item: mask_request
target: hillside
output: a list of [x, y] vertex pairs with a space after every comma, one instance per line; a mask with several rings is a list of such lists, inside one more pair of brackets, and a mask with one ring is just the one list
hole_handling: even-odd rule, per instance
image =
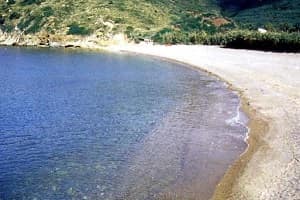
[[251, 26], [255, 28], [258, 27], [264, 27], [268, 29], [275, 29], [284, 31], [288, 31], [290, 29], [298, 29], [296, 31], [300, 31], [300, 0], [283, 0], [279, 1], [276, 1], [269, 3], [256, 7], [252, 7], [249, 9], [242, 9], [236, 12], [232, 12], [231, 18], [236, 22], [242, 27], [247, 27]]
[[75, 1], [69, 0], [49, 0], [45, 1], [41, 0], [10, 0], [6, 1], [2, 0], [0, 9], [1, 17], [0, 21], [2, 30], [6, 31], [10, 31], [14, 30], [16, 26], [22, 31], [29, 33], [35, 33], [45, 31], [54, 34], [79, 34], [86, 35], [95, 32], [99, 34], [109, 32], [117, 32], [134, 31], [152, 33], [169, 26], [176, 21], [180, 21], [181, 17], [191, 15], [195, 16], [200, 14], [219, 15], [219, 7], [208, 0], [195, 1], [146, 0], [103, 0], [99, 1], [93, 0], [79, 0]]
[[34, 33], [45, 31], [54, 34], [77, 34], [86, 35], [93, 33], [120, 32], [125, 32], [154, 33], [165, 28], [170, 28], [174, 27], [190, 31], [205, 29], [205, 25], [217, 25], [212, 23], [213, 19], [223, 16], [242, 27], [274, 26], [276, 28], [287, 26], [294, 26], [299, 23], [300, 15], [300, 0], [295, 0], [291, 1], [287, 0], [275, 1], [266, 0], [262, 1], [245, 0], [241, 1], [233, 0], [194, 0], [190, 1], [176, 0], [103, 0], [99, 1], [95, 0], [79, 0], [75, 1], [69, 0], [1, 0], [0, 15], [0, 21], [1, 29], [8, 32], [14, 30], [16, 26], [22, 31], [29, 33]]
[[260, 27], [265, 27], [268, 31], [277, 32], [299, 32], [300, 28], [299, 22], [300, 16], [300, 0], [191, 0], [189, 1], [181, 0], [77, 0], [0, 0], [0, 27], [3, 32], [21, 32], [25, 34], [77, 35], [82, 36], [89, 35], [93, 35], [100, 39], [109, 38], [119, 33], [124, 33], [131, 39], [136, 41], [145, 38], [151, 38], [158, 42], [167, 43], [196, 43], [221, 44], [222, 42], [218, 39], [212, 38], [213, 41], [202, 41], [208, 35], [212, 35], [220, 33], [225, 33], [232, 30], [256, 30]]

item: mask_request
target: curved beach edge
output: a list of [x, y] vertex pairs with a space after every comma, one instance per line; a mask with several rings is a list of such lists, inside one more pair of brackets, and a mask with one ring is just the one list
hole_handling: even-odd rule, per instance
[[[249, 102], [245, 96], [239, 91], [242, 105], [241, 110], [246, 113], [249, 118], [248, 126], [249, 130], [247, 139], [248, 147], [245, 151], [228, 169], [223, 177], [219, 183], [216, 187], [212, 199], [217, 200], [232, 199], [239, 198], [243, 195], [241, 190], [237, 190], [238, 185], [239, 177], [241, 177], [247, 165], [256, 151], [264, 145], [263, 136], [267, 133], [269, 129], [268, 124], [268, 120], [265, 119], [260, 113], [250, 106]], [[247, 199], [247, 196], [242, 198]], [[230, 88], [234, 90], [236, 89]]]
[[238, 92], [241, 99], [242, 109], [250, 119], [248, 125], [250, 131], [247, 139], [248, 147], [244, 153], [231, 165], [217, 186], [212, 199], [220, 200], [225, 199], [281, 199], [283, 198], [294, 199], [300, 198], [300, 194], [297, 188], [300, 188], [300, 137], [297, 132], [300, 128], [298, 124], [300, 117], [300, 84], [299, 80], [300, 74], [300, 54], [263, 52], [257, 51], [225, 49], [215, 46], [203, 46], [199, 45], [191, 46], [184, 45], [168, 46], [144, 44], [139, 45], [135, 44], [112, 46], [106, 49], [110, 51], [142, 54], [188, 65], [206, 72], [217, 77], [228, 84], [230, 89]]
[[[215, 192], [212, 199], [252, 200], [279, 199], [300, 199], [300, 136], [299, 132], [300, 128], [300, 53], [278, 53], [246, 50], [226, 49], [216, 46], [190, 45], [180, 45], [168, 46], [148, 44], [122, 44], [109, 46], [89, 45], [83, 44], [80, 48], [92, 50], [101, 50], [113, 52], [126, 52], [146, 55], [184, 64], [205, 71], [209, 74], [217, 77], [227, 83], [230, 89], [238, 91], [242, 102], [242, 109], [250, 119], [248, 126], [251, 130], [247, 141], [249, 145], [247, 150], [231, 165], [222, 179], [216, 187]], [[41, 45], [32, 45], [39, 47]]]

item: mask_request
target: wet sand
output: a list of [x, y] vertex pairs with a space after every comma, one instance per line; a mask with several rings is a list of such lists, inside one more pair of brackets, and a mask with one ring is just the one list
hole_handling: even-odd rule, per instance
[[173, 46], [149, 45], [143, 44], [141, 45], [126, 45], [110, 47], [108, 50], [115, 51], [123, 51], [154, 56], [184, 63], [208, 72], [216, 76], [230, 84], [231, 89], [238, 91], [242, 99], [243, 109], [251, 119], [249, 123], [250, 131], [247, 141], [249, 145], [248, 149], [241, 156], [228, 170], [226, 174], [216, 188], [213, 199], [300, 199], [300, 122], [300, 54], [276, 53], [242, 50], [225, 49], [213, 46], [187, 46], [183, 45]]

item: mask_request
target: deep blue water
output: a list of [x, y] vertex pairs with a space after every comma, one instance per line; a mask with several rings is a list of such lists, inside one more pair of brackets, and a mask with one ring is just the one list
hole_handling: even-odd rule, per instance
[[[211, 195], [214, 186], [221, 177], [228, 166], [246, 147], [244, 142], [245, 128], [238, 124], [231, 123], [235, 117], [239, 101], [237, 95], [228, 90], [224, 84], [205, 74], [179, 65], [134, 55], [116, 54], [71, 50], [31, 49], [27, 48], [2, 48], [0, 50], [0, 199], [117, 199], [156, 199], [161, 193], [185, 193], [179, 190], [189, 183], [198, 182], [203, 190], [203, 197]], [[209, 173], [213, 174], [211, 184], [206, 178]]]

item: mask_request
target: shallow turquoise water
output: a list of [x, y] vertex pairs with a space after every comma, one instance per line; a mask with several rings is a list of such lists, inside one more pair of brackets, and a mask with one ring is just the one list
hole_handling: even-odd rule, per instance
[[162, 195], [176, 195], [198, 199], [207, 199], [227, 168], [244, 150], [246, 146], [243, 140], [246, 130], [244, 126], [234, 121], [239, 103], [237, 95], [228, 90], [224, 84], [205, 74], [179, 65], [135, 55], [100, 53], [83, 51], [17, 48], [7, 48], [1, 47], [0, 53], [0, 199], [151, 199], [155, 199]]

